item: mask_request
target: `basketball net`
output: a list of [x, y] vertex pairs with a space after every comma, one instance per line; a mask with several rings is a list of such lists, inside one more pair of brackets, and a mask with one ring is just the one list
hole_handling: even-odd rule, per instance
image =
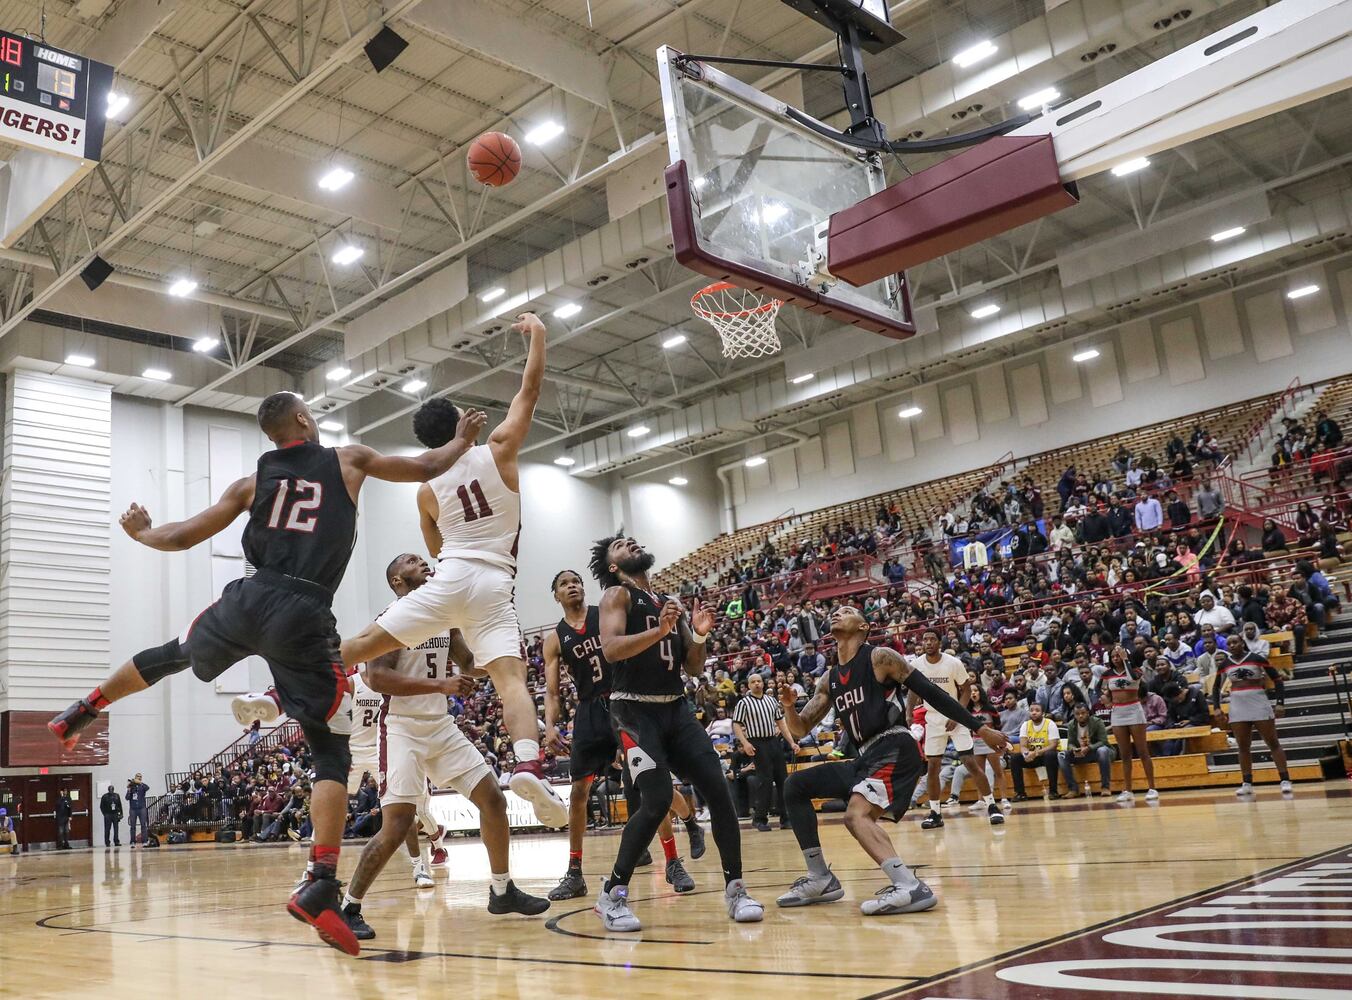
[[717, 282], [700, 290], [691, 298], [691, 307], [696, 315], [712, 325], [720, 335], [723, 355], [728, 358], [754, 358], [768, 356], [781, 350], [781, 343], [775, 329], [775, 320], [783, 300], [764, 297], [748, 289], [725, 282]]

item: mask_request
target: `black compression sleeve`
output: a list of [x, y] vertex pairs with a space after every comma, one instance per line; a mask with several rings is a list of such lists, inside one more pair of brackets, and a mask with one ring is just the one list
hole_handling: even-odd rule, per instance
[[912, 669], [903, 684], [911, 691], [946, 717], [957, 722], [975, 732], [986, 724], [974, 715], [958, 701], [933, 683], [920, 670]]

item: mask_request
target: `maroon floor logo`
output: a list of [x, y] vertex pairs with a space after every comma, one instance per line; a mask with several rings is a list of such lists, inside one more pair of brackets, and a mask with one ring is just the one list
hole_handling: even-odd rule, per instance
[[1344, 847], [1188, 897], [1136, 916], [1110, 922], [922, 984], [893, 995], [934, 1000], [1056, 1000], [1114, 994], [1124, 996], [1253, 998], [1257, 1000], [1348, 1000], [1352, 995], [1352, 850]]

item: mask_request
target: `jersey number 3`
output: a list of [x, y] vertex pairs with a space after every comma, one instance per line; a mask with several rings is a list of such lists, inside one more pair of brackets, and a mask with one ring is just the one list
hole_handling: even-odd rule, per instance
[[[322, 484], [305, 480], [289, 480], [283, 479], [279, 483], [269, 517], [268, 527], [274, 529], [279, 528], [310, 533], [314, 531], [317, 520], [316, 514], [322, 503]], [[289, 504], [290, 509], [288, 517], [285, 512]]]
[[[458, 487], [457, 494], [463, 505], [464, 521], [470, 522], [482, 517], [492, 516], [493, 512], [486, 499], [477, 479], [470, 482], [467, 488], [464, 484]], [[472, 504], [471, 499], [471, 492], [473, 496], [473, 500], [477, 502], [477, 511]]]

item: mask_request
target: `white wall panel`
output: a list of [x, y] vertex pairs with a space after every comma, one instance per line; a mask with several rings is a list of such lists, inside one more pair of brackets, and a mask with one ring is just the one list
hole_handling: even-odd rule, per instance
[[886, 438], [887, 456], [890, 461], [895, 462], [913, 457], [916, 453], [913, 433], [910, 420], [902, 419], [896, 415], [900, 407], [885, 404], [880, 411]]
[[855, 459], [865, 459], [880, 455], [882, 451], [881, 435], [876, 407], [861, 407], [852, 413]]
[[[1100, 347], [1100, 356], [1084, 364], [1085, 377], [1089, 384], [1090, 400], [1093, 406], [1100, 407], [1120, 402], [1124, 397], [1117, 354], [1115, 346], [1111, 340], [1105, 340]], [[1081, 347], [1089, 346], [1086, 341]]]
[[1010, 373], [1010, 383], [1012, 388], [1020, 426], [1029, 427], [1046, 422], [1048, 418], [1048, 413], [1042, 378], [1041, 365], [1034, 363], [1013, 369]]
[[1255, 359], [1264, 362], [1291, 355], [1293, 350], [1282, 291], [1274, 290], [1250, 297], [1245, 300], [1243, 306]]
[[743, 472], [743, 467], [739, 466], [728, 473], [728, 479], [731, 486], [732, 502], [736, 505], [744, 504], [747, 498], [746, 481]]
[[770, 463], [773, 484], [777, 490], [793, 490], [798, 488], [799, 484], [797, 465], [797, 450], [784, 452], [771, 456]]
[[765, 464], [746, 468], [745, 472], [747, 489], [754, 493], [768, 488], [771, 484], [770, 467], [768, 460]]
[[855, 467], [849, 424], [846, 420], [824, 426], [822, 440], [827, 473], [835, 478], [853, 474]]
[[916, 389], [914, 395], [914, 405], [921, 407], [922, 413], [913, 419], [914, 433], [918, 441], [934, 440], [944, 436], [944, 427], [937, 386], [927, 385]]
[[0, 650], [0, 710], [58, 709], [83, 696], [106, 675], [110, 660], [111, 392], [106, 385], [20, 370], [13, 373], [6, 396], [5, 450], [6, 470], [0, 502]]
[[970, 443], [980, 438], [973, 393], [971, 386], [967, 384], [961, 384], [943, 392], [944, 409], [947, 419], [950, 440], [956, 445]]
[[1233, 296], [1228, 294], [1222, 294], [1203, 299], [1200, 304], [1201, 324], [1208, 358], [1214, 360], [1239, 354], [1244, 350], [1243, 334]]
[[1011, 412], [1003, 365], [994, 365], [978, 370], [975, 375], [975, 383], [981, 421], [988, 424], [1001, 422], [1010, 418]]
[[1070, 344], [1061, 344], [1048, 349], [1045, 353], [1048, 380], [1052, 403], [1057, 404], [1064, 403], [1080, 398], [1083, 393], [1081, 382], [1080, 366], [1071, 360], [1071, 355], [1074, 349]]
[[808, 477], [814, 476], [824, 471], [824, 458], [822, 436], [812, 436], [796, 450], [799, 457], [799, 472], [801, 476]]
[[1183, 317], [1161, 324], [1159, 330], [1160, 340], [1163, 345], [1170, 384], [1177, 386], [1201, 380], [1205, 374], [1195, 325], [1191, 317]]
[[1119, 335], [1127, 380], [1129, 384], [1156, 378], [1160, 373], [1159, 362], [1153, 330], [1148, 320], [1137, 320], [1122, 326]]

